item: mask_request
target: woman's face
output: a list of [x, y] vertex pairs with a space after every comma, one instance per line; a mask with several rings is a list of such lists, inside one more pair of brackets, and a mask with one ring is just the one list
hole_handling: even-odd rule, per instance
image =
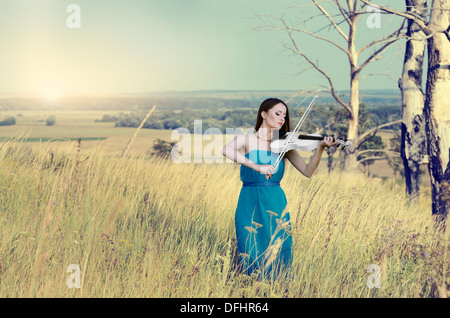
[[265, 111], [261, 112], [261, 117], [262, 115], [265, 125], [269, 128], [279, 130], [283, 125], [285, 122], [286, 113], [287, 109], [285, 105], [281, 103], [278, 103], [266, 112]]

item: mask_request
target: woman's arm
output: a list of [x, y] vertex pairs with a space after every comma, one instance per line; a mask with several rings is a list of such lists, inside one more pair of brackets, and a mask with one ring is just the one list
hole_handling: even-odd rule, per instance
[[255, 163], [251, 161], [240, 152], [237, 150], [242, 147], [246, 148], [245, 147], [246, 137], [245, 135], [238, 135], [230, 142], [223, 148], [222, 154], [229, 159], [230, 159], [235, 162], [241, 164], [254, 170], [256, 170], [256, 169], [258, 165]]
[[229, 159], [233, 160], [235, 162], [243, 165], [260, 173], [264, 173], [267, 179], [271, 178], [274, 172], [274, 167], [270, 165], [260, 165], [250, 160], [247, 157], [237, 150], [242, 147], [246, 148], [246, 139], [249, 136], [243, 135], [238, 135], [230, 142], [223, 148], [222, 154]]
[[337, 142], [333, 142], [332, 140], [327, 137], [327, 138], [320, 143], [319, 147], [317, 147], [315, 152], [310, 162], [307, 165], [304, 160], [296, 150], [291, 150], [286, 153], [285, 156], [291, 163], [295, 168], [305, 176], [311, 178], [320, 162], [323, 152], [324, 148], [337, 144]]

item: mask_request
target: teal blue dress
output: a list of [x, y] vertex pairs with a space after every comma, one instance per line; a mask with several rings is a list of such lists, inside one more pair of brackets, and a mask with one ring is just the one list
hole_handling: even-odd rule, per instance
[[[292, 242], [290, 216], [286, 209], [287, 202], [285, 194], [280, 184], [284, 174], [285, 164], [283, 158], [270, 179], [266, 180], [265, 175], [241, 164], [240, 177], [243, 183], [239, 197], [235, 215], [235, 220], [238, 254], [243, 271], [248, 275], [255, 273], [261, 278], [276, 278], [281, 273], [290, 273], [290, 268], [292, 264]], [[275, 164], [278, 155], [267, 150], [253, 150], [244, 156], [258, 164]]]

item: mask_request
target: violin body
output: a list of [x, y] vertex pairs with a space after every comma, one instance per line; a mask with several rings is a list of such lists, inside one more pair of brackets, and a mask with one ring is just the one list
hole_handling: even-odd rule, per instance
[[[276, 140], [271, 143], [271, 151], [275, 153], [280, 153], [284, 150], [286, 152], [290, 150], [295, 149], [303, 151], [310, 151], [316, 149], [320, 145], [320, 141], [326, 137], [319, 134], [313, 134], [301, 135], [298, 133], [293, 132], [289, 132], [280, 139]], [[352, 144], [350, 141], [345, 141], [341, 139], [332, 138], [338, 143], [338, 147], [342, 146], [342, 149], [350, 148]]]

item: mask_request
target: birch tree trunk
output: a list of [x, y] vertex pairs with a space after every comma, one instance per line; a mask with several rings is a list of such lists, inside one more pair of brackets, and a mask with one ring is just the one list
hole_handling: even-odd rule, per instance
[[[350, 106], [352, 110], [349, 120], [349, 127], [347, 137], [348, 141], [349, 140], [355, 145], [359, 145], [359, 133], [358, 129], [359, 123], [359, 80], [356, 75], [352, 74], [350, 89]], [[347, 151], [346, 154], [344, 170], [347, 171], [354, 171], [357, 167], [357, 151], [356, 146], [353, 151]]]
[[[426, 35], [422, 28], [416, 23], [414, 19], [408, 19], [408, 27], [407, 32], [408, 40], [406, 43], [403, 71], [399, 81], [399, 86], [402, 96], [402, 115], [403, 119], [401, 133], [401, 157], [403, 161], [405, 176], [406, 192], [412, 201], [419, 197], [420, 189], [420, 164], [423, 160], [426, 150], [425, 126], [423, 114], [424, 102], [424, 95], [422, 89], [423, 61], [426, 44]], [[425, 19], [427, 8], [426, 0], [406, 0], [407, 13], [417, 14]]]
[[[358, 55], [356, 52], [355, 42], [356, 30], [356, 15], [351, 15], [349, 19], [348, 51], [349, 62], [350, 66], [350, 99], [349, 104], [351, 111], [349, 122], [349, 127], [347, 137], [347, 139], [351, 141], [353, 145], [358, 145], [359, 105], [360, 101], [359, 94], [359, 78], [358, 78], [360, 70], [358, 70]], [[345, 171], [352, 171], [356, 169], [357, 165], [357, 154], [356, 150], [347, 152], [347, 156], [345, 164]], [[355, 10], [350, 1], [349, 7], [350, 11]]]
[[444, 181], [450, 182], [450, 167], [449, 163], [450, 149], [450, 39], [449, 35], [450, 25], [450, 0], [433, 0], [432, 9], [430, 19], [428, 26], [432, 34], [428, 40], [428, 67], [426, 93], [424, 112], [425, 116], [427, 146], [429, 158], [429, 163], [428, 167], [429, 171], [432, 191], [432, 214], [443, 220], [447, 217], [450, 203], [444, 200], [445, 192]]

